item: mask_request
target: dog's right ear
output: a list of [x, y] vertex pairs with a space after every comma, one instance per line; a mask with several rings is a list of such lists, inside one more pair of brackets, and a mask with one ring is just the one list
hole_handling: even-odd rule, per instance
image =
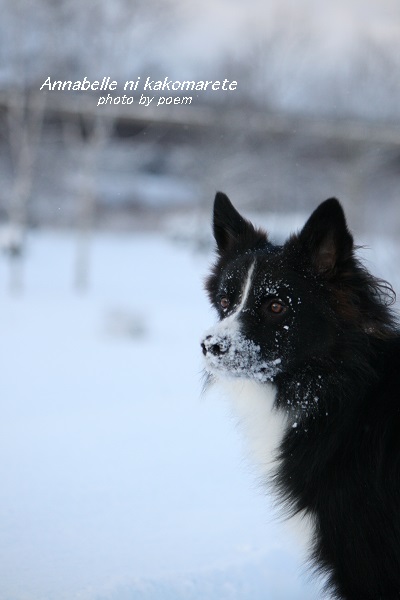
[[266, 243], [267, 239], [266, 233], [260, 230], [256, 230], [252, 224], [241, 216], [239, 212], [235, 209], [228, 197], [223, 192], [217, 192], [214, 202], [213, 223], [213, 231], [219, 253], [222, 254], [237, 247], [244, 248], [253, 248]]
[[303, 247], [309, 255], [314, 268], [319, 273], [328, 275], [336, 271], [339, 266], [353, 256], [353, 238], [347, 227], [345, 216], [342, 206], [336, 198], [330, 198], [319, 205], [314, 211], [308, 220], [300, 233], [298, 238]]

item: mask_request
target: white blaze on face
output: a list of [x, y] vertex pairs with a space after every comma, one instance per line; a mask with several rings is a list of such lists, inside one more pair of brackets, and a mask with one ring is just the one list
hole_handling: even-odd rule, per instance
[[237, 335], [240, 329], [239, 317], [247, 301], [251, 288], [255, 264], [254, 260], [249, 268], [241, 294], [239, 303], [229, 315], [215, 325], [207, 334], [223, 339], [233, 336], [233, 337]]
[[239, 314], [245, 305], [251, 288], [253, 278], [253, 274], [255, 266], [255, 262], [254, 260], [249, 269], [244, 287], [242, 294], [241, 301], [234, 314]]
[[239, 329], [239, 323], [238, 318], [244, 307], [247, 301], [251, 288], [253, 278], [253, 274], [255, 266], [255, 261], [253, 261], [247, 273], [245, 283], [242, 290], [240, 302], [231, 314], [225, 318], [214, 327], [213, 330], [216, 334], [220, 331], [227, 332], [231, 331], [236, 333]]

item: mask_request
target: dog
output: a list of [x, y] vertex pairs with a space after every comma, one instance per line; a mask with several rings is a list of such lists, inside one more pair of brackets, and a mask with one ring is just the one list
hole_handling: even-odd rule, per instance
[[291, 236], [282, 246], [271, 244], [266, 233], [241, 216], [224, 193], [217, 192], [214, 203], [213, 226], [217, 257], [205, 284], [209, 298], [219, 317], [217, 324], [204, 334], [201, 345], [205, 361], [206, 387], [215, 381], [226, 382], [248, 436], [250, 447], [265, 479], [287, 518], [301, 520], [309, 533], [308, 558], [315, 574], [324, 576], [324, 594], [330, 597], [351, 600], [392, 600], [400, 598], [400, 334], [393, 306], [395, 295], [390, 284], [371, 275], [358, 259], [342, 206], [336, 198], [322, 202], [311, 215], [300, 232]]

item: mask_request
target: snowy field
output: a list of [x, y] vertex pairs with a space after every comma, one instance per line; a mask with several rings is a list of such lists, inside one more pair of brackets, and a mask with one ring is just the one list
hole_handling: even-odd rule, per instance
[[[214, 393], [201, 398], [201, 355], [199, 341], [202, 332], [214, 321], [201, 284], [211, 258], [159, 235], [96, 236], [92, 241], [90, 285], [88, 292], [79, 294], [72, 287], [77, 242], [72, 234], [33, 233], [29, 238], [24, 270], [25, 292], [14, 298], [7, 290], [8, 264], [3, 256], [0, 260], [1, 428], [0, 439], [0, 600], [320, 600], [317, 584], [309, 582], [302, 561], [301, 545], [275, 520], [264, 491], [244, 456], [241, 437], [229, 412], [228, 403]], [[372, 249], [367, 256], [379, 266], [378, 274], [390, 277], [400, 258], [396, 246], [368, 239]]]

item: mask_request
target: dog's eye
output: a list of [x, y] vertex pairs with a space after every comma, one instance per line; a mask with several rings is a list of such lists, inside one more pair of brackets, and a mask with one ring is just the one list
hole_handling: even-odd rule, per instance
[[270, 312], [274, 314], [281, 314], [285, 309], [286, 308], [282, 301], [278, 300], [272, 300], [268, 306]]
[[228, 298], [224, 296], [225, 297], [220, 298], [220, 305], [223, 310], [226, 310], [229, 306], [230, 303]]

